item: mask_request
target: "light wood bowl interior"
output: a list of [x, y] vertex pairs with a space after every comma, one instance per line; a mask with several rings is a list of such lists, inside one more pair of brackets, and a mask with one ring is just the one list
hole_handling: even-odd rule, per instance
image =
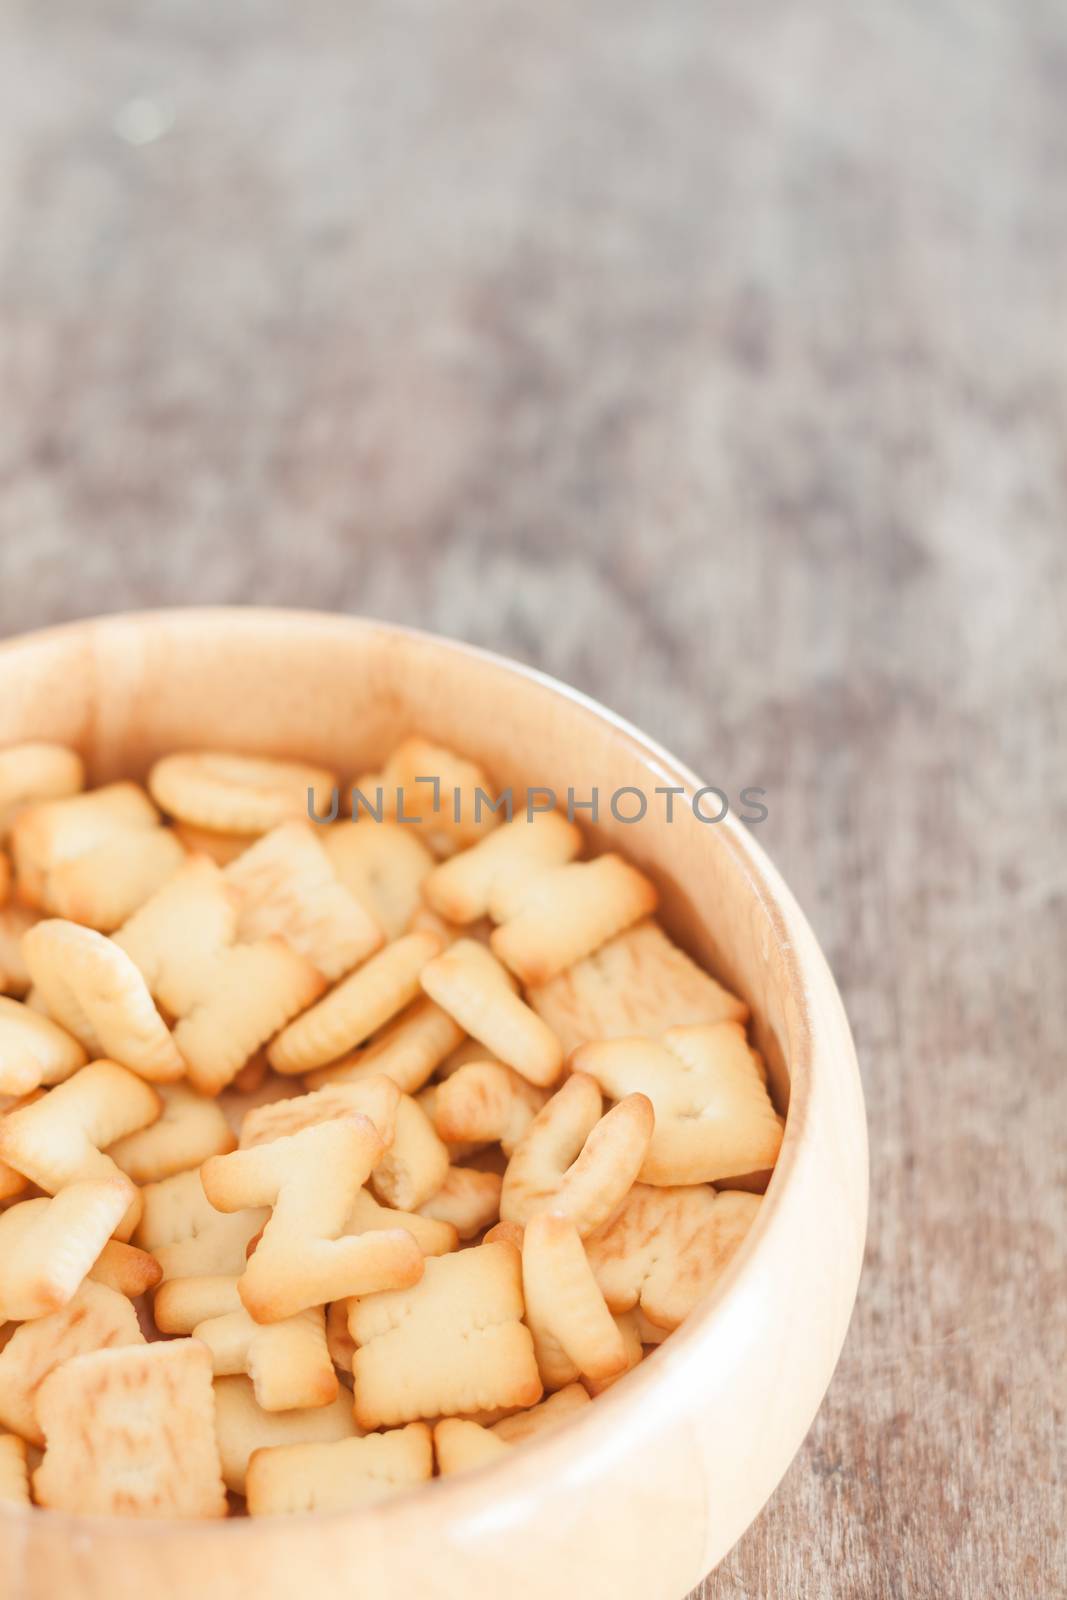
[[634, 786], [651, 795], [646, 819], [626, 826], [602, 812], [595, 840], [620, 849], [655, 878], [662, 894], [662, 918], [675, 939], [750, 1002], [778, 1104], [789, 1112], [782, 1153], [757, 1223], [713, 1294], [661, 1348], [573, 1422], [489, 1469], [441, 1482], [366, 1512], [224, 1523], [139, 1523], [0, 1509], [0, 1594], [18, 1600], [221, 1600], [242, 1592], [272, 1600], [322, 1592], [340, 1600], [468, 1600], [471, 1595], [545, 1599], [679, 1600], [735, 1543], [783, 1476], [826, 1390], [843, 1341], [860, 1272], [867, 1206], [866, 1126], [854, 1050], [836, 987], [804, 916], [750, 834], [734, 820], [702, 825], [682, 799], [669, 826], [654, 786], [700, 787], [698, 779], [652, 742], [585, 698], [535, 673], [465, 647], [374, 622], [298, 613], [214, 609], [105, 618], [19, 639], [0, 647], [0, 745], [28, 737], [64, 740], [86, 755], [93, 782], [142, 773], [159, 753], [182, 747], [220, 747], [304, 757], [332, 765], [346, 782], [371, 767], [407, 732], [422, 731], [482, 762], [499, 785], [547, 784], [561, 795]]

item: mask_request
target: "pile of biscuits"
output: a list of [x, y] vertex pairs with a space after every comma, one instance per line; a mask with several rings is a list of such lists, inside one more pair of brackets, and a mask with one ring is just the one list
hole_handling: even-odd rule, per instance
[[300, 763], [214, 752], [169, 754], [146, 777], [88, 789], [75, 752], [42, 742], [0, 750], [0, 1499], [94, 1515], [187, 1517], [351, 1507], [501, 1457], [590, 1404], [669, 1335], [720, 1275], [751, 1224], [783, 1136], [761, 1061], [746, 1039], [747, 1007], [694, 964], [657, 923], [654, 885], [616, 853], [584, 858], [581, 830], [555, 810], [503, 816], [475, 802], [491, 781], [478, 766], [421, 738], [408, 738], [359, 790], [382, 793], [383, 813], [326, 822], [338, 775]]

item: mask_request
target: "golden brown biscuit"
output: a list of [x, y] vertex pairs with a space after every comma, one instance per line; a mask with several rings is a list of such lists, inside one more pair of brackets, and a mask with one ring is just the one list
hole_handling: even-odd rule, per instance
[[90, 1515], [121, 1514], [154, 1517], [222, 1517], [227, 1511], [214, 1426], [214, 1403], [209, 1352], [192, 1339], [97, 1351], [77, 1356], [56, 1369], [39, 1388], [37, 1415], [48, 1442], [43, 1461], [32, 1478], [37, 1502], [59, 1510]]
[[525, 1226], [522, 1254], [522, 1271], [527, 1323], [533, 1335], [539, 1369], [546, 1388], [560, 1388], [582, 1375], [600, 1382], [624, 1371], [627, 1357], [623, 1336], [612, 1316], [594, 1276], [576, 1227], [567, 1217], [540, 1211]]
[[175, 1020], [174, 1042], [187, 1064], [191, 1085], [202, 1093], [215, 1094], [225, 1087], [268, 1039], [323, 992], [325, 980], [315, 967], [280, 938], [265, 938], [249, 944], [237, 943], [240, 896], [208, 858], [194, 857], [118, 931], [115, 942], [132, 960], [154, 997]]
[[416, 1211], [440, 1191], [449, 1175], [449, 1151], [421, 1106], [410, 1095], [402, 1095], [397, 1106], [394, 1137], [372, 1171], [370, 1184], [378, 1198], [391, 1207], [410, 1212]]
[[435, 1089], [433, 1111], [434, 1122], [441, 1137], [450, 1144], [499, 1142], [506, 1155], [510, 1155], [548, 1099], [546, 1091], [530, 1083], [512, 1069], [490, 1060], [464, 1064]]
[[337, 776], [326, 769], [301, 763], [235, 753], [199, 751], [165, 756], [155, 763], [148, 776], [148, 788], [160, 808], [185, 823], [217, 833], [259, 835], [293, 819], [305, 819], [310, 811], [322, 816], [329, 810]]
[[19, 1096], [29, 1093], [43, 1084], [55, 1084], [68, 1077], [88, 1060], [86, 1050], [72, 1035], [48, 1018], [13, 999], [0, 997], [0, 1094]]
[[333, 982], [378, 950], [384, 939], [378, 924], [340, 881], [313, 824], [293, 821], [270, 831], [224, 869], [225, 880], [240, 892], [241, 901], [237, 938], [246, 943], [277, 935]]
[[373, 1124], [357, 1113], [313, 1126], [273, 1142], [210, 1159], [200, 1170], [205, 1192], [212, 1204], [225, 1213], [268, 1204], [272, 1213], [238, 1283], [243, 1306], [259, 1322], [279, 1322], [302, 1310], [359, 1293], [369, 1293], [416, 1282], [423, 1272], [423, 1255], [410, 1234], [403, 1230], [347, 1235], [343, 1232], [359, 1191], [383, 1152], [383, 1142]]
[[161, 825], [158, 812], [139, 785], [122, 782], [66, 798], [34, 804], [20, 811], [11, 830], [19, 899], [29, 907], [106, 932], [114, 930], [177, 869], [184, 857], [183, 847], [171, 831]]
[[484, 946], [472, 939], [460, 939], [426, 965], [421, 973], [422, 988], [494, 1057], [507, 1064], [537, 1086], [553, 1084], [562, 1072], [563, 1056], [558, 1040], [536, 1014], [516, 995], [509, 974]]
[[502, 1179], [498, 1174], [454, 1165], [448, 1170], [444, 1181], [432, 1197], [423, 1203], [420, 1209], [423, 1216], [453, 1225], [462, 1241], [471, 1239], [498, 1220]]
[[529, 1330], [522, 1324], [523, 1306], [520, 1257], [508, 1244], [482, 1245], [426, 1261], [424, 1277], [415, 1287], [359, 1298], [350, 1310], [349, 1327], [357, 1346], [353, 1366], [356, 1420], [368, 1429], [410, 1421], [536, 1403], [542, 1391]]
[[490, 807], [495, 799], [487, 774], [480, 766], [429, 740], [416, 736], [404, 740], [390, 755], [381, 773], [361, 780], [358, 786], [369, 801], [375, 804], [377, 785], [381, 783], [384, 818], [405, 818], [401, 826], [419, 837], [420, 842], [442, 858], [470, 846], [491, 832], [501, 819]]
[[340, 1083], [309, 1093], [252, 1108], [245, 1115], [241, 1126], [240, 1147], [245, 1149], [296, 1133], [307, 1127], [355, 1113], [365, 1116], [373, 1123], [385, 1147], [393, 1144], [401, 1095], [395, 1084], [383, 1075], [375, 1075], [350, 1084]]
[[327, 1406], [338, 1397], [338, 1382], [327, 1346], [323, 1306], [306, 1309], [292, 1317], [263, 1326], [253, 1320], [243, 1306], [196, 1324], [192, 1334], [210, 1349], [215, 1376], [247, 1375], [253, 1382], [256, 1401], [264, 1411], [273, 1412]]
[[84, 766], [80, 756], [63, 745], [41, 741], [20, 743], [0, 750], [0, 843], [6, 838], [13, 821], [23, 807], [35, 802], [57, 799], [77, 793], [84, 787]]
[[236, 1141], [224, 1114], [216, 1102], [179, 1083], [172, 1085], [160, 1085], [157, 1092], [162, 1103], [162, 1110], [157, 1121], [139, 1131], [131, 1133], [108, 1147], [107, 1154], [123, 1172], [138, 1184], [157, 1182], [198, 1165], [212, 1155], [225, 1153], [234, 1148]]
[[107, 1242], [88, 1274], [91, 1280], [130, 1299], [134, 1299], [156, 1288], [162, 1278], [162, 1270], [154, 1255], [111, 1237]]
[[235, 1276], [244, 1270], [248, 1243], [263, 1227], [270, 1212], [264, 1205], [226, 1215], [214, 1208], [205, 1195], [198, 1168], [145, 1186], [142, 1191], [143, 1214], [135, 1236], [137, 1244], [157, 1257], [165, 1280], [211, 1276]]
[[577, 827], [557, 812], [535, 812], [531, 815], [521, 814], [491, 832], [472, 847], [436, 866], [422, 885], [423, 896], [433, 910], [452, 923], [469, 924], [487, 915], [493, 898], [505, 884], [510, 886], [545, 870], [568, 863], [579, 853], [582, 838]]
[[[527, 984], [543, 984], [588, 955], [636, 921], [654, 911], [658, 898], [651, 882], [618, 855], [607, 854], [585, 863], [570, 863], [521, 880], [517, 893], [510, 887], [505, 920], [489, 940], [494, 954]], [[490, 913], [499, 921], [500, 906], [492, 904]]]
[[[49, 1194], [55, 1194], [72, 1183], [87, 1179], [120, 1175], [120, 1169], [104, 1148], [156, 1121], [162, 1104], [156, 1091], [135, 1074], [109, 1060], [94, 1061], [43, 1096], [0, 1119], [0, 1158]], [[120, 1229], [120, 1237], [128, 1239], [140, 1216], [140, 1198], [131, 1184], [131, 1207]]]
[[411, 933], [386, 946], [355, 972], [348, 975], [317, 1004], [284, 1029], [270, 1045], [267, 1057], [275, 1071], [285, 1074], [299, 1074], [335, 1061], [397, 1015], [418, 994], [420, 973], [439, 950], [439, 941], [431, 935]]
[[616, 1100], [638, 1091], [647, 1095], [655, 1110], [655, 1129], [640, 1174], [641, 1182], [672, 1186], [724, 1180], [773, 1167], [781, 1145], [783, 1126], [768, 1096], [759, 1067], [740, 1024], [730, 1022], [670, 1028], [659, 1042], [644, 1040], [608, 1040], [584, 1045], [573, 1055], [574, 1070], [588, 1073]]
[[123, 1175], [72, 1183], [53, 1198], [34, 1198], [17, 1202], [0, 1213], [0, 1323], [38, 1318], [59, 1309], [72, 1299], [131, 1203], [134, 1188]]
[[575, 1072], [537, 1114], [514, 1149], [505, 1174], [501, 1202], [502, 1219], [524, 1224], [537, 1214], [548, 1209], [572, 1219], [583, 1237], [599, 1227], [618, 1207], [640, 1171], [653, 1134], [654, 1119], [651, 1104], [643, 1094], [629, 1094], [604, 1115], [600, 1087], [592, 1077]]
[[421, 995], [372, 1038], [364, 1048], [332, 1064], [308, 1073], [306, 1078], [309, 1088], [316, 1089], [333, 1082], [355, 1082], [365, 1077], [380, 1074], [390, 1077], [404, 1093], [413, 1094], [424, 1086], [434, 1071], [464, 1040], [464, 1031], [448, 1014], [430, 1000]]
[[747, 1022], [749, 1008], [706, 973], [669, 939], [657, 922], [646, 918], [546, 982], [528, 987], [525, 998], [559, 1038], [566, 1056], [588, 1041], [627, 1037], [659, 1038], [669, 1027], [693, 1023]]
[[392, 942], [411, 929], [412, 918], [421, 907], [421, 885], [434, 864], [434, 857], [419, 838], [419, 826], [376, 821], [368, 817], [354, 822], [343, 821], [322, 830], [322, 843], [340, 881], [382, 929], [386, 939]]
[[343, 1510], [371, 1504], [397, 1491], [429, 1480], [433, 1470], [432, 1432], [425, 1424], [415, 1423], [404, 1428], [331, 1442], [286, 1445], [254, 1451], [248, 1466], [246, 1480], [249, 1515], [285, 1514], [313, 1510]]
[[740, 1246], [759, 1209], [761, 1197], [738, 1191], [717, 1191], [706, 1185], [666, 1188], [637, 1184], [630, 1192], [617, 1215], [587, 1241], [587, 1253], [593, 1272], [613, 1312], [625, 1312], [636, 1305], [653, 1324], [669, 1330], [677, 1326], [720, 1276]]
[[40, 1385], [54, 1369], [73, 1357], [91, 1351], [145, 1342], [134, 1308], [126, 1297], [93, 1281], [85, 1281], [66, 1305], [56, 1311], [19, 1325], [0, 1354], [0, 1424], [19, 1434], [29, 1442], [43, 1447], [45, 1439], [37, 1418], [36, 1397]]
[[152, 1000], [141, 973], [120, 945], [98, 933], [67, 921], [52, 919], [39, 922], [23, 937], [23, 951], [34, 984], [50, 1015], [81, 1042], [92, 1057], [108, 1057], [150, 1082], [174, 1082], [185, 1074], [187, 1065]]

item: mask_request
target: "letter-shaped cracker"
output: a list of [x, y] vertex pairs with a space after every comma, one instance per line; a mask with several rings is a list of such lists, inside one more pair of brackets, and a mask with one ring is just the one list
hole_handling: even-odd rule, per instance
[[329, 1405], [278, 1412], [265, 1411], [257, 1401], [251, 1381], [245, 1376], [228, 1376], [215, 1379], [215, 1416], [223, 1477], [228, 1489], [245, 1496], [248, 1463], [254, 1451], [286, 1445], [335, 1442], [360, 1435], [354, 1419], [350, 1393], [343, 1389]]
[[409, 934], [386, 946], [356, 971], [345, 978], [317, 1004], [285, 1028], [272, 1043], [267, 1051], [271, 1066], [281, 1074], [299, 1074], [333, 1061], [365, 1040], [418, 995], [420, 974], [425, 966], [440, 950], [440, 941], [431, 934]]
[[462, 1241], [472, 1238], [498, 1219], [502, 1180], [498, 1173], [459, 1166], [450, 1166], [444, 1181], [433, 1196], [420, 1207], [422, 1216], [453, 1225]]
[[423, 1108], [409, 1095], [400, 1097], [397, 1107], [394, 1138], [372, 1172], [371, 1186], [378, 1197], [388, 1205], [406, 1211], [415, 1211], [439, 1192], [449, 1173], [449, 1152]]
[[23, 938], [23, 950], [32, 980], [51, 1016], [79, 1040], [94, 1057], [109, 1057], [149, 1081], [172, 1082], [183, 1076], [187, 1066], [160, 1015], [136, 966], [115, 942], [92, 930], [64, 920], [50, 919], [36, 923]]
[[709, 976], [669, 939], [655, 920], [646, 918], [545, 983], [529, 986], [525, 998], [557, 1035], [567, 1056], [587, 1042], [622, 1037], [658, 1038], [670, 1027], [695, 1023], [748, 1022], [748, 1006]]
[[240, 1148], [249, 1148], [300, 1132], [305, 1128], [356, 1113], [366, 1116], [375, 1126], [384, 1146], [388, 1147], [393, 1142], [401, 1096], [395, 1084], [381, 1074], [350, 1084], [338, 1084], [310, 1093], [251, 1108], [243, 1118], [240, 1136]]
[[255, 1451], [248, 1465], [246, 1479], [248, 1511], [251, 1516], [318, 1510], [342, 1510], [371, 1504], [395, 1492], [429, 1480], [433, 1470], [432, 1431], [423, 1423], [414, 1423], [404, 1428], [334, 1442], [285, 1445]]
[[618, 1375], [627, 1365], [625, 1343], [599, 1289], [575, 1225], [566, 1217], [541, 1211], [529, 1220], [525, 1230], [522, 1254], [523, 1283], [527, 1322], [533, 1335], [538, 1363], [546, 1388], [559, 1388], [580, 1374], [599, 1381]]
[[[657, 894], [651, 882], [618, 855], [606, 854], [586, 863], [571, 863], [522, 880], [517, 892], [510, 890], [506, 922], [493, 933], [490, 941], [494, 954], [527, 984], [540, 984], [548, 981], [656, 908]], [[501, 907], [495, 904], [490, 908], [496, 920]]]
[[367, 1429], [431, 1417], [534, 1404], [543, 1393], [530, 1333], [520, 1320], [523, 1314], [520, 1257], [510, 1244], [481, 1245], [426, 1261], [424, 1277], [414, 1288], [359, 1298], [350, 1310], [349, 1327], [357, 1346], [353, 1364], [356, 1420]]
[[0, 1504], [16, 1505], [29, 1507], [31, 1503], [26, 1442], [14, 1434], [0, 1434]]
[[422, 1274], [423, 1255], [409, 1233], [403, 1231], [342, 1235], [357, 1195], [385, 1148], [372, 1122], [357, 1114], [309, 1127], [296, 1134], [207, 1161], [200, 1172], [210, 1202], [223, 1212], [267, 1204], [274, 1209], [239, 1282], [239, 1290], [244, 1306], [258, 1322], [277, 1322], [305, 1309], [345, 1297], [415, 1283]]
[[64, 1029], [44, 1015], [11, 998], [0, 998], [0, 1094], [21, 1095], [29, 1093], [43, 1084], [55, 1084], [68, 1077], [88, 1059], [81, 1044]]
[[163, 1109], [158, 1120], [140, 1131], [129, 1134], [108, 1148], [108, 1156], [137, 1184], [157, 1182], [198, 1165], [212, 1155], [225, 1153], [235, 1148], [236, 1141], [225, 1115], [216, 1102], [179, 1083], [158, 1087]]
[[[361, 821], [344, 821], [322, 830], [322, 843], [341, 882], [380, 926], [388, 940], [395, 940], [410, 929], [411, 920], [421, 905], [420, 886], [435, 863], [432, 854], [419, 840], [420, 826], [374, 821], [368, 818]], [[366, 798], [373, 804], [376, 796], [370, 792]]]
[[[52, 1195], [82, 1179], [120, 1175], [118, 1166], [103, 1150], [121, 1138], [156, 1121], [161, 1106], [157, 1092], [135, 1074], [111, 1061], [102, 1060], [90, 1064], [45, 1095], [0, 1120], [0, 1158]], [[128, 1238], [140, 1216], [140, 1199], [133, 1190], [131, 1209], [121, 1228], [121, 1237]]]
[[449, 1014], [421, 994], [390, 1024], [373, 1037], [365, 1048], [338, 1062], [308, 1073], [306, 1081], [311, 1088], [321, 1088], [332, 1082], [355, 1082], [365, 1077], [380, 1074], [390, 1077], [404, 1093], [413, 1094], [427, 1083], [433, 1072], [465, 1039], [464, 1031]]
[[73, 751], [62, 745], [45, 742], [26, 742], [0, 750], [0, 843], [6, 838], [12, 822], [21, 809], [29, 803], [60, 798], [77, 793], [84, 786], [84, 767], [81, 758]]
[[500, 1142], [505, 1154], [510, 1155], [548, 1098], [546, 1092], [531, 1084], [519, 1074], [497, 1062], [483, 1061], [464, 1064], [436, 1088], [433, 1115], [438, 1134], [449, 1144]]
[[[501, 817], [489, 808], [494, 798], [488, 777], [481, 767], [444, 747], [417, 736], [404, 740], [390, 755], [379, 778], [375, 776], [362, 780], [359, 787], [372, 803], [377, 783], [382, 784], [384, 815], [406, 818], [402, 825], [437, 855], [444, 857], [473, 844], [496, 828]], [[485, 797], [479, 805], [476, 798], [479, 788]]]
[[93, 1281], [85, 1281], [67, 1304], [54, 1312], [19, 1325], [0, 1354], [0, 1424], [14, 1430], [31, 1443], [42, 1446], [45, 1440], [37, 1419], [36, 1394], [43, 1380], [63, 1362], [89, 1351], [145, 1342], [134, 1307], [126, 1297]]
[[184, 858], [184, 850], [172, 831], [161, 826], [156, 808], [138, 785], [123, 782], [69, 797], [30, 806], [19, 813], [11, 831], [20, 899], [33, 908], [110, 933], [175, 871]]
[[559, 1042], [538, 1016], [516, 995], [510, 975], [484, 946], [472, 939], [460, 939], [424, 967], [421, 987], [492, 1055], [513, 1068], [532, 1083], [542, 1086], [553, 1084], [561, 1073], [563, 1058]]
[[74, 1295], [131, 1203], [135, 1187], [122, 1175], [73, 1183], [53, 1198], [36, 1198], [19, 1202], [0, 1213], [0, 1323], [38, 1318], [64, 1306]]
[[37, 1401], [38, 1419], [48, 1442], [43, 1461], [33, 1478], [38, 1503], [72, 1513], [158, 1517], [223, 1517], [227, 1511], [215, 1429], [210, 1352], [193, 1339], [98, 1351], [78, 1356], [58, 1367], [42, 1384]]
[[641, 1181], [668, 1187], [735, 1178], [773, 1167], [781, 1145], [782, 1126], [767, 1093], [758, 1064], [740, 1023], [698, 1024], [669, 1029], [660, 1043], [646, 1040], [609, 1040], [584, 1045], [574, 1054], [573, 1069], [588, 1073], [616, 1100], [637, 1091], [647, 1094], [655, 1110], [655, 1129], [640, 1174]]
[[294, 821], [283, 825], [262, 837], [224, 870], [224, 879], [241, 893], [238, 939], [248, 942], [279, 935], [328, 979], [334, 982], [379, 948], [384, 938], [377, 923], [342, 883], [312, 824]]
[[636, 1306], [654, 1324], [668, 1331], [678, 1326], [726, 1268], [743, 1241], [759, 1209], [762, 1197], [741, 1191], [720, 1191], [705, 1185], [659, 1188], [637, 1183], [630, 1192], [617, 1215], [585, 1242], [590, 1265], [612, 1312], [625, 1312]]
[[603, 1115], [602, 1093], [594, 1078], [575, 1072], [538, 1113], [515, 1148], [505, 1174], [501, 1202], [501, 1218], [525, 1224], [536, 1213], [549, 1209], [572, 1219], [583, 1237], [601, 1225], [617, 1208], [639, 1174], [652, 1136], [654, 1119], [650, 1101], [642, 1094], [629, 1095]]
[[337, 781], [334, 772], [302, 763], [234, 753], [201, 751], [171, 754], [158, 760], [149, 773], [148, 788], [159, 807], [185, 823], [217, 833], [260, 835], [290, 820], [307, 818], [309, 798], [315, 815], [327, 813]]
[[165, 1280], [214, 1276], [235, 1276], [244, 1270], [248, 1242], [260, 1232], [270, 1212], [264, 1207], [255, 1207], [228, 1215], [214, 1208], [205, 1195], [198, 1168], [145, 1186], [142, 1191], [143, 1213], [136, 1235], [137, 1243], [157, 1258]]
[[312, 964], [278, 937], [247, 944], [237, 943], [240, 895], [207, 857], [194, 857], [118, 931], [116, 941], [134, 962], [154, 996], [175, 1019], [174, 1041], [188, 1065], [189, 1081], [203, 1094], [216, 1094], [229, 1083], [259, 1047], [322, 992], [326, 981]]
[[215, 1376], [247, 1375], [253, 1382], [257, 1403], [266, 1411], [281, 1411], [329, 1405], [338, 1396], [338, 1381], [327, 1347], [323, 1306], [306, 1309], [293, 1317], [264, 1326], [254, 1321], [243, 1307], [203, 1321], [194, 1327], [193, 1336], [201, 1340], [211, 1352]]
[[580, 852], [581, 836], [579, 829], [556, 811], [518, 815], [471, 847], [437, 866], [426, 879], [421, 889], [429, 907], [452, 923], [469, 924], [487, 915], [495, 893], [542, 871], [568, 863]]

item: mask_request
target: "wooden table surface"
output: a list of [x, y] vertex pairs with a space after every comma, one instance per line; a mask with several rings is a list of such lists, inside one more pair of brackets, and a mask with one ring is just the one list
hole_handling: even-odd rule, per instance
[[1067, 10], [1056, 0], [911, 0], [859, 7], [846, 0], [527, 0], [328, 0], [9, 2], [0, 69], [0, 631], [143, 604], [241, 600], [346, 609], [421, 624], [536, 662], [627, 714], [727, 790], [763, 785], [770, 813], [759, 834], [807, 908], [842, 984], [862, 1059], [872, 1142], [871, 1233], [861, 1297], [839, 1371], [811, 1435], [766, 1512], [700, 1592], [709, 1597], [1042, 1597], [1063, 1592], [1067, 873]]

